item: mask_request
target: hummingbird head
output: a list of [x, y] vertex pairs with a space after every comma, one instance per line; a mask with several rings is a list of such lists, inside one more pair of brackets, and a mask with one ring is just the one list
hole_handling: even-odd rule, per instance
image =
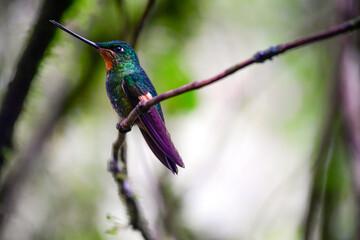
[[122, 68], [123, 67], [129, 66], [131, 67], [139, 65], [139, 61], [137, 56], [135, 52], [132, 47], [127, 44], [126, 42], [120, 41], [112, 41], [108, 42], [96, 43], [98, 47], [98, 51], [103, 58], [106, 64], [106, 70], [108, 71], [114, 68], [118, 67]]
[[126, 43], [122, 41], [114, 41], [98, 43], [93, 42], [77, 34], [70, 30], [53, 20], [49, 21], [54, 24], [61, 29], [84, 42], [95, 48], [100, 54], [103, 58], [106, 64], [106, 70], [109, 71], [116, 68], [120, 69], [125, 68], [131, 69], [139, 65], [139, 62], [136, 54], [132, 47]]

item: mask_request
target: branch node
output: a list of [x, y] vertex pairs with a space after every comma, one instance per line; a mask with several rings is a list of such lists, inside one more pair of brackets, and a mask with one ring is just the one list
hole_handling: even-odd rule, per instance
[[[137, 112], [140, 116], [141, 113], [144, 113], [148, 111], [152, 106], [151, 104], [148, 104], [148, 101], [140, 101], [138, 104]], [[148, 106], [149, 105], [151, 106]]]
[[131, 130], [131, 127], [125, 127], [123, 123], [123, 121], [127, 118], [122, 119], [120, 122], [119, 121], [116, 125], [116, 127], [119, 132], [123, 134], [125, 134]]
[[272, 46], [266, 50], [257, 52], [254, 56], [253, 59], [254, 57], [255, 62], [260, 63], [262, 63], [266, 61], [267, 60], [272, 60], [272, 56], [273, 57], [281, 53], [281, 49], [278, 44], [278, 46]]

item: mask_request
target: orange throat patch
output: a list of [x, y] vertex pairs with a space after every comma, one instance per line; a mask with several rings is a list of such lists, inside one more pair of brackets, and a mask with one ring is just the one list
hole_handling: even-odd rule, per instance
[[106, 71], [108, 71], [112, 69], [113, 67], [113, 62], [115, 54], [113, 51], [107, 49], [103, 49], [101, 47], [98, 51], [104, 60], [106, 65]]

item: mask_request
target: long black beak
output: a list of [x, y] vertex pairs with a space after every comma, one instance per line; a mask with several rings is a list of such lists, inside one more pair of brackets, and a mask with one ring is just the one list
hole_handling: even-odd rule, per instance
[[97, 49], [101, 48], [95, 43], [75, 33], [65, 27], [57, 22], [53, 20], [48, 20], [52, 23], [56, 25], [56, 26], [70, 34], [86, 43]]

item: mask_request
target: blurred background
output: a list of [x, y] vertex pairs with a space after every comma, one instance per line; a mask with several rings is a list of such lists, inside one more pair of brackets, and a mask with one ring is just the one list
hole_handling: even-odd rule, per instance
[[[356, 142], [358, 131], [358, 94], [359, 66], [357, 33], [336, 38], [293, 51], [266, 63], [251, 66], [215, 84], [162, 102], [168, 130], [186, 166], [177, 176], [165, 169], [148, 148], [137, 127], [127, 134], [129, 178], [143, 215], [156, 239], [360, 239], [359, 209], [360, 195]], [[111, 153], [111, 147], [117, 136], [116, 124], [118, 119], [107, 97], [105, 87], [105, 65], [101, 57], [90, 47], [58, 29], [42, 57], [14, 130], [12, 138], [13, 147], [1, 150], [6, 159], [1, 176], [3, 190], [0, 195], [1, 209], [4, 214], [0, 228], [1, 239], [142, 239], [140, 233], [131, 229], [125, 207], [118, 194], [117, 186], [107, 169]], [[332, 27], [359, 14], [356, 0], [337, 1], [311, 0], [244, 0], [182, 1], [156, 0], [135, 47], [141, 63], [159, 94], [187, 83], [208, 78], [270, 46], [296, 39]], [[94, 42], [117, 40], [129, 41], [148, 1], [112, 0], [74, 0], [58, 15], [60, 23]], [[57, 1], [42, 0], [1, 0], [0, 16], [0, 99], [4, 99], [7, 89], [17, 70], [17, 66], [45, 4], [57, 5]], [[47, 22], [43, 24], [50, 29], [57, 28]]]

